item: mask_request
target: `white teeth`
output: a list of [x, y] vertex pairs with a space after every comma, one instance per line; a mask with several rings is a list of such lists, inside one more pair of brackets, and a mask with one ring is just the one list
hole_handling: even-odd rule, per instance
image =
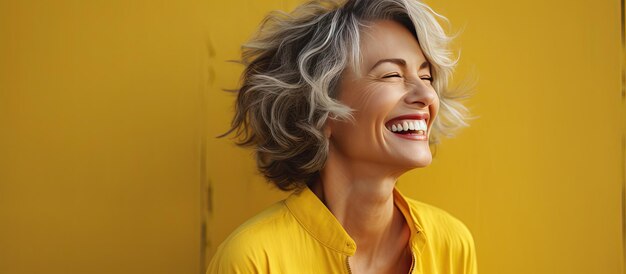
[[416, 122], [419, 122], [420, 126], [421, 129], [425, 131], [427, 130], [427, 125], [425, 121], [423, 120], [419, 120]]
[[427, 125], [425, 121], [426, 120], [407, 120], [400, 122], [397, 124], [391, 125], [390, 131], [394, 132], [398, 132], [411, 130], [420, 131], [422, 131], [417, 133], [420, 134], [424, 134], [427, 130]]

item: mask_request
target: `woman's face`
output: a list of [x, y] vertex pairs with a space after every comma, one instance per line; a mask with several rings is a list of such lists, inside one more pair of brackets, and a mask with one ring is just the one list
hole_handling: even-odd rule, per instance
[[417, 40], [410, 31], [396, 21], [381, 20], [375, 22], [362, 33], [361, 40], [362, 59], [360, 76], [354, 72], [354, 68], [348, 67], [342, 76], [340, 86], [339, 100], [354, 110], [354, 122], [330, 121], [327, 129], [330, 133], [331, 153], [338, 153], [345, 159], [352, 162], [357, 161], [384, 167], [403, 172], [416, 167], [428, 166], [432, 160], [428, 139], [431, 126], [439, 107], [439, 99], [433, 87], [429, 64], [423, 54]]

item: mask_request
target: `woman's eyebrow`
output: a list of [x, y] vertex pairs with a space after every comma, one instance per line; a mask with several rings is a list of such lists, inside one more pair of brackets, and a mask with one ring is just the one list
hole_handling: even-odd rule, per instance
[[[370, 71], [377, 67], [380, 64], [388, 62], [396, 64], [400, 66], [406, 66], [406, 62], [404, 59], [398, 58], [390, 58], [386, 59], [382, 59], [378, 61], [371, 67]], [[430, 64], [428, 61], [424, 61], [419, 67], [418, 70], [421, 70], [425, 68], [430, 68]]]
[[378, 61], [371, 67], [370, 71], [377, 67], [379, 65], [383, 63], [389, 62], [392, 63], [402, 66], [406, 66], [406, 62], [404, 59], [396, 58], [390, 58], [388, 59], [382, 59]]

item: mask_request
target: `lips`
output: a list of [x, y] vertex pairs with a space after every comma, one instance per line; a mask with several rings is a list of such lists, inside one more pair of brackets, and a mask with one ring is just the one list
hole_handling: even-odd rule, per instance
[[395, 117], [391, 119], [385, 123], [385, 127], [396, 135], [405, 138], [415, 140], [423, 140], [427, 139], [429, 115], [428, 113], [422, 113], [416, 114], [403, 115]]

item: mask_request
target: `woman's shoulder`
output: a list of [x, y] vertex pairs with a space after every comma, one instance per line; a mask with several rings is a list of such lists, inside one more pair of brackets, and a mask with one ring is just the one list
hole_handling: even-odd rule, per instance
[[270, 206], [246, 221], [233, 231], [219, 246], [209, 265], [209, 269], [207, 273], [251, 273], [258, 272], [262, 266], [262, 262], [266, 261], [268, 253], [278, 242], [276, 239], [294, 227], [288, 223], [294, 223], [285, 205], [283, 200]]
[[285, 205], [284, 200], [282, 200], [271, 205], [247, 220], [235, 229], [225, 241], [234, 240], [239, 238], [256, 237], [260, 234], [265, 233], [269, 233], [282, 226], [281, 223], [289, 222], [290, 215]]
[[441, 258], [443, 265], [449, 266], [454, 265], [455, 270], [450, 269], [450, 273], [477, 273], [476, 254], [474, 239], [468, 227], [460, 220], [445, 210], [429, 204], [412, 199], [407, 198], [407, 203], [418, 225], [423, 230], [419, 233], [426, 237], [427, 249], [431, 254], [448, 254], [448, 259], [453, 258], [454, 262], [446, 262], [445, 258]]
[[426, 235], [432, 238], [437, 238], [441, 240], [452, 241], [458, 241], [466, 245], [474, 246], [473, 236], [467, 226], [459, 219], [447, 211], [436, 206], [419, 201], [410, 198], [406, 198], [408, 204], [412, 213], [419, 225], [424, 231]]
[[406, 200], [412, 212], [417, 218], [421, 220], [420, 224], [427, 225], [429, 224], [437, 226], [442, 225], [447, 225], [462, 230], [468, 230], [465, 224], [459, 219], [447, 211], [439, 207], [426, 203], [407, 197]]

